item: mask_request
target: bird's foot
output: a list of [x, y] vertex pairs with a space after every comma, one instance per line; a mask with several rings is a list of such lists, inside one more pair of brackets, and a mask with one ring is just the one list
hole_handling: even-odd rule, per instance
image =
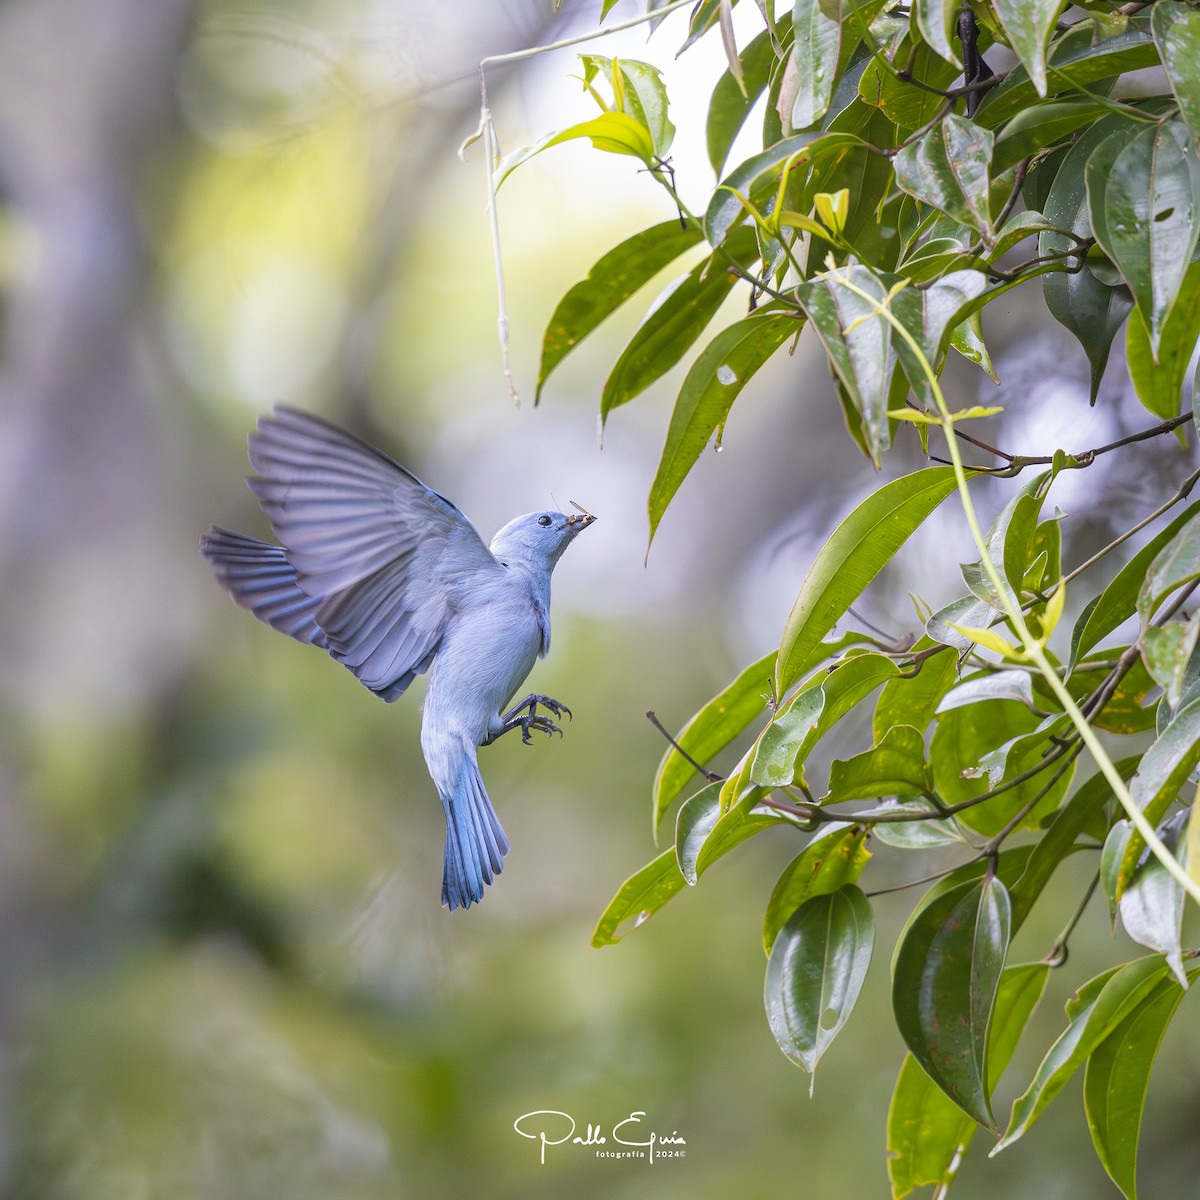
[[502, 732], [506, 732], [519, 728], [521, 732], [522, 742], [529, 745], [532, 740], [530, 735], [532, 730], [537, 730], [545, 733], [550, 736], [556, 733], [562, 736], [562, 730], [547, 717], [530, 712], [523, 711], [506, 719]]
[[556, 718], [560, 718], [565, 714], [569, 719], [573, 719], [573, 715], [570, 709], [564, 704], [546, 695], [538, 693], [531, 693], [511, 709], [501, 719], [506, 723], [520, 713], [527, 710], [531, 716], [535, 715], [539, 705], [545, 708]]

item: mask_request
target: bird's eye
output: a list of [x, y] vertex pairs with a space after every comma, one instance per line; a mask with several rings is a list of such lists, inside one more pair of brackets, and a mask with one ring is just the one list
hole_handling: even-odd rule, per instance
[[552, 518], [548, 515], [544, 514], [538, 518], [538, 524], [542, 526], [550, 526]]

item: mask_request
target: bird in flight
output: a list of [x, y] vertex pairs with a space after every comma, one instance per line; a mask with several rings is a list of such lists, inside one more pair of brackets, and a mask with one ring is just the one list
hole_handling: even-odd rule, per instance
[[282, 405], [260, 419], [247, 444], [255, 474], [248, 481], [279, 543], [264, 542], [214, 526], [201, 540], [201, 551], [235, 601], [276, 630], [326, 651], [387, 703], [399, 698], [418, 675], [430, 671], [420, 735], [423, 754], [445, 810], [446, 832], [442, 901], [451, 910], [481, 901], [484, 887], [500, 873], [509, 844], [480, 777], [476, 749], [515, 729], [529, 743], [531, 732], [562, 733], [553, 720], [571, 711], [559, 701], [535, 692], [510, 705], [536, 660], [550, 651], [550, 575], [566, 547], [597, 518], [573, 502], [574, 516], [548, 510], [519, 516], [497, 532], [489, 547], [458, 508], [380, 451], [321, 418]]

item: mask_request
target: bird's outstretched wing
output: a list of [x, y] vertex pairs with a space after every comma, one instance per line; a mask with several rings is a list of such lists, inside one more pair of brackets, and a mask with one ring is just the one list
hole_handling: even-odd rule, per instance
[[348, 667], [366, 686], [390, 702], [399, 696], [416, 675], [428, 669], [456, 604], [488, 577], [504, 572], [464, 514], [382, 452], [310, 414], [282, 407], [261, 418], [249, 441], [249, 458], [257, 473], [249, 483], [282, 546], [298, 588], [317, 603], [312, 613], [332, 656]]
[[319, 603], [299, 587], [294, 569], [287, 559], [283, 548], [214, 526], [200, 541], [202, 553], [212, 566], [217, 578], [228, 590], [235, 601], [271, 627], [305, 643], [327, 648], [327, 640], [315, 617]]

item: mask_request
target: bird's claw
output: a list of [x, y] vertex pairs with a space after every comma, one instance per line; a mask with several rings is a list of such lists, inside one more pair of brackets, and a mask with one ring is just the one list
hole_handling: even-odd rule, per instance
[[520, 728], [523, 743], [531, 744], [531, 732], [535, 730], [543, 732], [549, 736], [556, 733], [562, 736], [562, 729], [548, 717], [538, 713], [536, 709], [539, 705], [548, 710], [556, 718], [561, 718], [565, 714], [568, 719], [572, 718], [571, 710], [564, 704], [550, 697], [535, 693], [526, 697], [501, 718], [502, 724], [501, 733]]
[[504, 731], [520, 728], [523, 743], [528, 744], [532, 743], [531, 730], [537, 730], [543, 732], [550, 736], [557, 732], [562, 737], [562, 730], [548, 718], [531, 712], [522, 712], [518, 714], [511, 714], [505, 719]]

